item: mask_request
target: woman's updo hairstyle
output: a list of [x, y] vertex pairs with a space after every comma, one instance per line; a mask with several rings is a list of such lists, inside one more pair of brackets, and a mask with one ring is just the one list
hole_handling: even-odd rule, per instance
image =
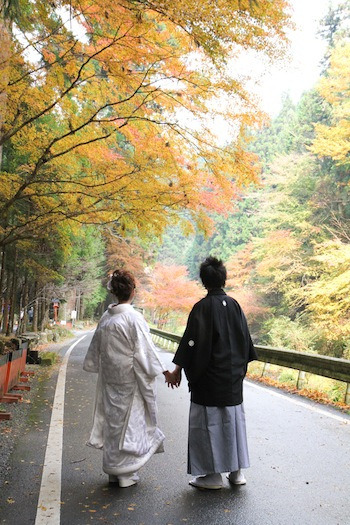
[[136, 286], [135, 279], [131, 273], [125, 270], [120, 269], [116, 269], [113, 273], [110, 280], [108, 288], [118, 299], [120, 301], [127, 301], [130, 297], [132, 293]]
[[225, 267], [222, 261], [214, 257], [208, 256], [200, 266], [200, 277], [204, 286], [206, 289], [223, 288], [225, 284], [227, 276], [227, 272]]

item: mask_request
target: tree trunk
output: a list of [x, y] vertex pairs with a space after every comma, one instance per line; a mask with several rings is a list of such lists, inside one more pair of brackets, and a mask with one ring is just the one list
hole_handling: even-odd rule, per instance
[[84, 301], [84, 297], [82, 293], [80, 295], [80, 309], [79, 318], [82, 319], [84, 318], [84, 312], [85, 308]]
[[34, 292], [33, 311], [33, 332], [37, 332], [38, 330], [38, 299], [37, 295], [38, 291], [38, 284], [39, 283], [35, 282], [34, 288]]
[[77, 320], [81, 319], [80, 318], [80, 290], [77, 290], [76, 293], [76, 304]]
[[2, 250], [1, 260], [0, 281], [0, 331], [1, 329], [4, 312], [4, 308], [3, 287], [5, 280], [5, 271], [6, 251], [4, 246]]
[[43, 292], [40, 292], [40, 297], [38, 297], [38, 301], [37, 308], [38, 312], [37, 317], [37, 323], [38, 327], [41, 326], [42, 319], [43, 315], [42, 313], [43, 309], [43, 303], [44, 289]]
[[24, 311], [23, 307], [24, 301], [24, 286], [25, 285], [21, 286], [19, 301], [19, 307], [18, 322], [17, 333], [18, 335], [22, 334], [23, 330], [23, 321], [22, 312]]
[[9, 310], [9, 299], [6, 295], [4, 302], [4, 311], [2, 329], [2, 333], [5, 333], [6, 335], [8, 328]]
[[9, 320], [6, 334], [8, 335], [13, 332], [14, 322], [15, 309], [17, 285], [17, 257], [18, 253], [16, 245], [14, 248], [13, 269], [10, 295], [9, 293], [10, 301]]
[[21, 321], [21, 329], [20, 333], [24, 333], [27, 329], [28, 319], [28, 302], [29, 298], [28, 289], [28, 285], [27, 276], [25, 276], [25, 278], [23, 290], [23, 317]]
[[50, 303], [49, 299], [46, 294], [46, 291], [44, 290], [42, 301], [42, 306], [41, 311], [42, 315], [41, 320], [41, 331], [43, 331], [48, 323], [49, 321], [49, 315]]

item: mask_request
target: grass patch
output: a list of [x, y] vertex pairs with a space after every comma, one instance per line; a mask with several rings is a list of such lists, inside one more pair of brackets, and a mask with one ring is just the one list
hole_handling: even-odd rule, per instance
[[40, 353], [41, 361], [41, 366], [51, 366], [57, 362], [58, 358], [59, 357], [57, 353], [48, 351], [49, 352], [42, 352]]

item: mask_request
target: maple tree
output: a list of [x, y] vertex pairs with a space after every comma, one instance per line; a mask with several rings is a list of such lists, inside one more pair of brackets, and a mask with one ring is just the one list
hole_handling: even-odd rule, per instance
[[189, 279], [186, 267], [175, 265], [164, 265], [157, 263], [155, 267], [149, 272], [148, 286], [142, 289], [140, 293], [140, 304], [148, 309], [152, 310], [152, 318], [159, 328], [164, 328], [169, 318], [169, 315], [174, 312], [188, 313], [196, 302], [204, 295], [202, 287], [195, 281]]
[[227, 278], [226, 285], [227, 293], [236, 299], [241, 306], [247, 318], [251, 331], [254, 333], [258, 328], [268, 311], [268, 309], [263, 303], [262, 295], [260, 291], [251, 286], [251, 278], [252, 274], [255, 270], [256, 262], [254, 259], [252, 243], [248, 243], [245, 247], [234, 254], [229, 258], [226, 265], [227, 271]]
[[126, 238], [121, 236], [110, 230], [104, 232], [104, 236], [106, 247], [106, 262], [108, 273], [111, 274], [116, 268], [123, 268], [128, 270], [135, 276], [138, 283], [144, 282], [145, 278], [144, 267], [149, 257], [145, 249], [135, 238], [130, 237]]
[[[214, 11], [211, 2], [177, 2], [124, 0], [92, 2], [88, 0], [52, 2], [22, 0], [21, 13], [11, 24], [12, 43], [9, 57], [3, 57], [0, 91], [6, 98], [4, 117], [0, 132], [0, 143], [3, 147], [3, 159], [0, 177], [0, 244], [4, 246], [19, 240], [40, 237], [55, 223], [67, 221], [95, 224], [114, 224], [122, 231], [134, 230], [159, 232], [183, 206], [204, 228], [208, 226], [207, 209], [228, 207], [237, 187], [256, 179], [258, 170], [254, 155], [245, 150], [244, 129], [259, 120], [259, 113], [240, 82], [226, 73], [224, 63], [226, 57], [245, 48], [275, 56], [282, 46], [275, 46], [276, 39], [285, 40], [285, 28], [288, 22], [286, 1], [218, 1]], [[237, 139], [232, 146], [216, 147], [210, 124], [202, 125], [221, 112], [210, 101], [225, 94], [232, 100], [231, 110], [225, 108], [225, 117], [234, 123]], [[202, 123], [200, 130], [188, 124], [189, 119]]]
[[[204, 231], [209, 225], [208, 211], [228, 209], [239, 188], [256, 179], [259, 170], [255, 155], [246, 150], [245, 127], [259, 121], [260, 113], [239, 79], [228, 74], [224, 60], [248, 49], [274, 57], [280, 53], [287, 24], [287, 1], [218, 1], [214, 10], [211, 2], [178, 2], [122, 0], [74, 1], [13, 0], [0, 3], [0, 232], [1, 262], [0, 293], [6, 315], [10, 304], [10, 326], [13, 321], [16, 295], [23, 305], [35, 304], [34, 328], [45, 321], [50, 297], [64, 279], [74, 287], [80, 278], [77, 256], [83, 260], [86, 255], [78, 246], [83, 236], [81, 225], [111, 225], [116, 245], [106, 236], [111, 245], [108, 254], [110, 267], [119, 262], [129, 265], [136, 253], [122, 236], [129, 237], [131, 231], [151, 237], [173, 219], [191, 223], [194, 218]], [[219, 115], [231, 122], [237, 139], [228, 146], [217, 146], [211, 120]], [[217, 97], [228, 100], [231, 104], [213, 105]], [[140, 259], [135, 258], [135, 270], [140, 272]], [[89, 266], [84, 287], [91, 277]], [[185, 207], [186, 215], [177, 215]]]

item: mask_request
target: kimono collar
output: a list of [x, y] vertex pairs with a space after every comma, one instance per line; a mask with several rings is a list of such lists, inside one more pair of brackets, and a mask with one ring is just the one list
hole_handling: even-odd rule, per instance
[[122, 304], [110, 304], [108, 307], [108, 312], [112, 315], [127, 311], [133, 310], [133, 306], [129, 303], [124, 303]]
[[223, 289], [219, 288], [215, 288], [208, 291], [208, 296], [215, 295], [227, 295], [225, 291]]

